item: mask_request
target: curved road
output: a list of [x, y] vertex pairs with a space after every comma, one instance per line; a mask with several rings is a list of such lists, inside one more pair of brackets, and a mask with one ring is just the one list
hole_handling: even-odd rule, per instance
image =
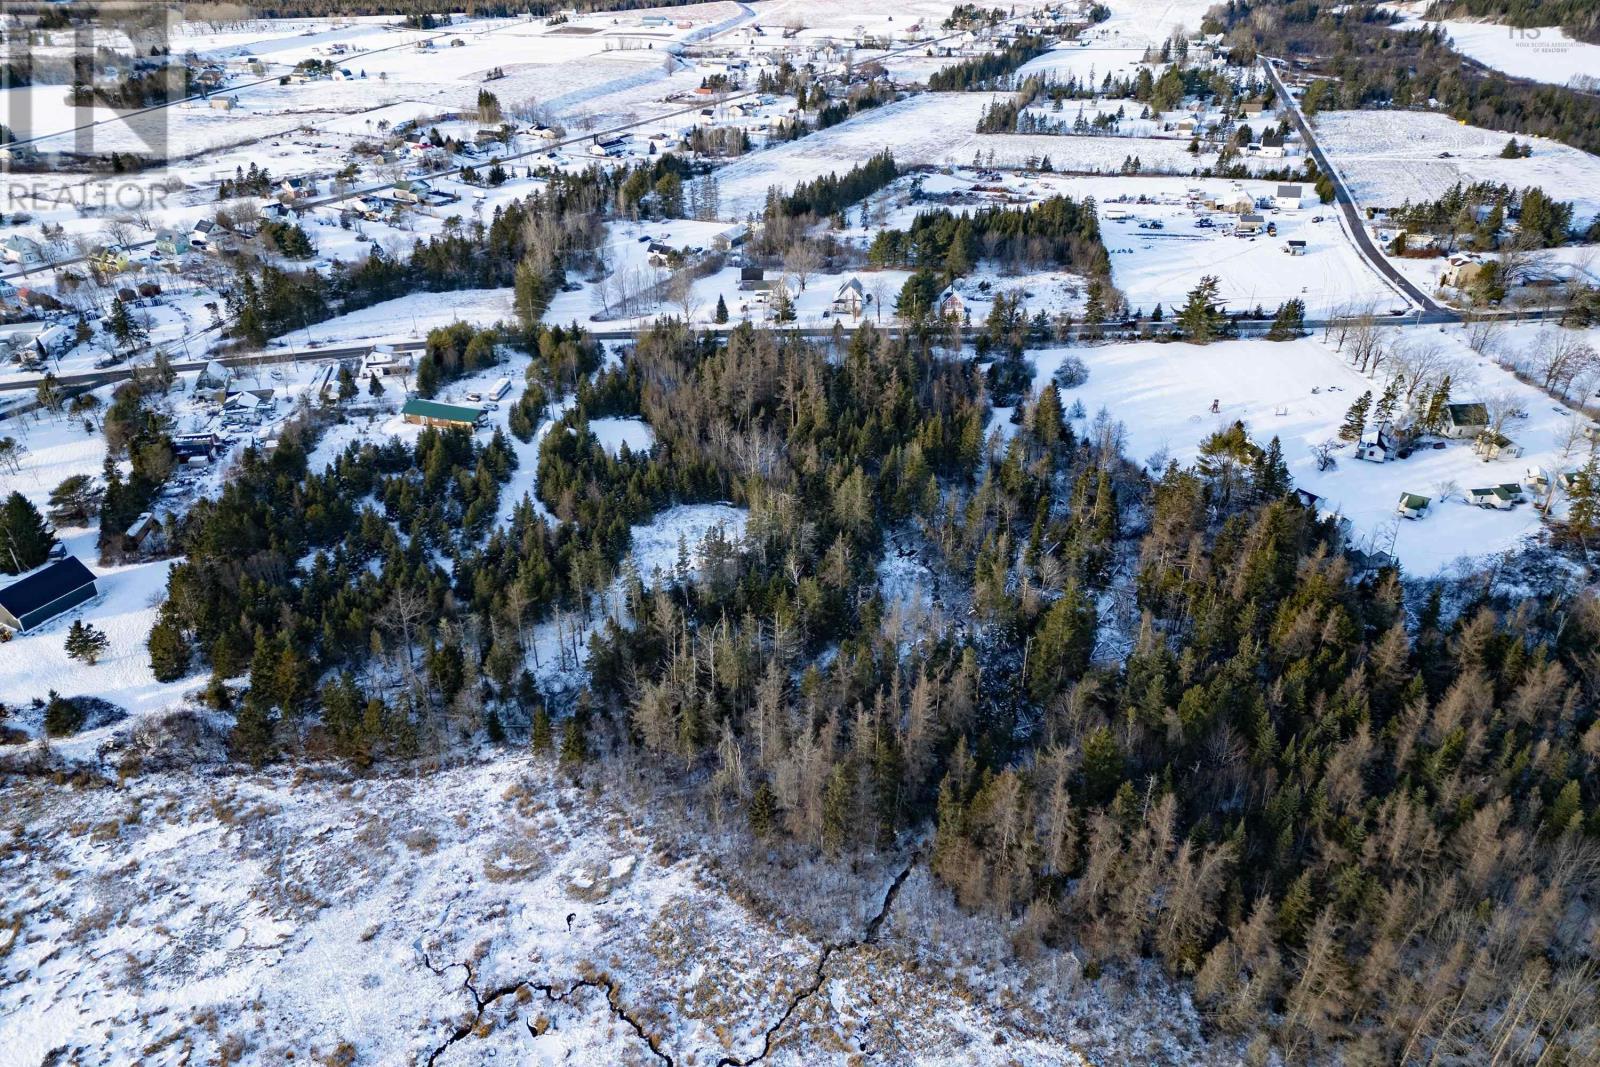
[[1320, 172], [1329, 178], [1334, 187], [1336, 200], [1356, 247], [1372, 268], [1396, 287], [1424, 313], [1419, 321], [1443, 323], [1460, 321], [1460, 315], [1440, 305], [1395, 268], [1373, 241], [1364, 224], [1359, 207], [1338, 170], [1333, 166], [1316, 140], [1310, 124], [1301, 110], [1298, 102], [1279, 77], [1274, 60], [1261, 55], [1259, 63], [1291, 116]]

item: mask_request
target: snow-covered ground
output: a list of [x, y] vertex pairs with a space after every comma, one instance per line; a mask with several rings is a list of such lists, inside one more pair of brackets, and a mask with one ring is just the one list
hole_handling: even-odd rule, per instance
[[1546, 138], [1518, 136], [1517, 141], [1532, 145], [1533, 153], [1529, 158], [1505, 159], [1499, 157], [1511, 134], [1461, 124], [1446, 115], [1429, 111], [1325, 111], [1314, 117], [1318, 141], [1333, 160], [1357, 201], [1365, 207], [1392, 208], [1440, 197], [1457, 183], [1496, 182], [1519, 188], [1537, 186], [1556, 199], [1572, 201], [1575, 209], [1574, 225], [1582, 229], [1600, 213], [1600, 158]]
[[1591, 89], [1600, 75], [1600, 46], [1570, 38], [1559, 26], [1515, 27], [1496, 23], [1453, 20], [1430, 22], [1420, 19], [1406, 19], [1393, 27], [1398, 30], [1442, 27], [1456, 51], [1483, 65], [1517, 78], [1564, 86], [1577, 83]]
[[[1077, 198], [1094, 197], [1099, 205], [1103, 240], [1111, 254], [1113, 282], [1133, 307], [1149, 311], [1159, 302], [1169, 311], [1181, 302], [1200, 276], [1210, 274], [1219, 278], [1223, 300], [1231, 310], [1254, 309], [1258, 304], [1269, 312], [1286, 299], [1297, 298], [1306, 302], [1308, 316], [1314, 318], [1352, 305], [1401, 303], [1402, 299], [1362, 258], [1340, 228], [1336, 212], [1319, 202], [1309, 186], [1302, 186], [1301, 207], [1264, 210], [1263, 216], [1277, 227], [1276, 236], [1241, 237], [1232, 232], [1235, 216], [1193, 205], [1190, 189], [1209, 197], [1229, 198], [1241, 192], [1258, 199], [1273, 197], [1277, 183], [1187, 179], [1043, 178], [1036, 183], [1044, 189]], [[1306, 241], [1305, 253], [1291, 256], [1286, 250], [1290, 240]], [[1161, 230], [1141, 228], [1140, 222], [1161, 221]], [[1213, 225], [1197, 226], [1202, 219]]]
[[1002, 1046], [991, 1035], [1008, 1029], [1007, 1016], [954, 968], [906, 968], [903, 955], [927, 934], [918, 916], [949, 910], [920, 869], [906, 882], [875, 944], [828, 953], [820, 984], [812, 981], [826, 941], [860, 939], [896, 870], [834, 880], [827, 888], [839, 929], [810, 930], [782, 911], [736, 903], [726, 876], [700, 859], [666, 850], [634, 826], [650, 814], [623, 816], [619, 782], [604, 783], [606, 795], [578, 788], [545, 760], [501, 756], [440, 773], [351, 780], [284, 773], [197, 780], [192, 773], [135, 775], [115, 788], [72, 789], [44, 778], [7, 783], [8, 816], [17, 829], [0, 860], [0, 894], [28, 905], [0, 935], [0, 1059], [34, 1065], [61, 1055], [86, 1064], [213, 1062], [260, 1065], [317, 1059], [378, 1064], [651, 1063], [650, 1045], [681, 1064], [756, 1055], [775, 1026], [772, 1064], [848, 1064], [890, 1039], [909, 1062], [1079, 1065], [1074, 1046], [1098, 1037], [1099, 1011], [1039, 1020]]
[[624, 445], [632, 453], [648, 452], [654, 445], [654, 434], [649, 425], [640, 418], [597, 418], [589, 421], [589, 429], [611, 456], [619, 455]]
[[[791, 189], [796, 183], [831, 171], [841, 173], [886, 147], [901, 166], [952, 166], [973, 164], [974, 159], [1000, 166], [1020, 166], [1030, 159], [1048, 157], [1055, 170], [1116, 174], [1128, 157], [1137, 157], [1144, 172], [1188, 174], [1216, 163], [1215, 153], [1188, 154], [1188, 142], [1179, 138], [976, 134], [976, 123], [991, 102], [1008, 94], [972, 93], [925, 93], [864, 113], [853, 120], [763, 152], [744, 156], [719, 172], [722, 212], [733, 219], [762, 209], [769, 186]], [[1284, 165], [1282, 160], [1244, 160], [1260, 170]]]
[[[1468, 441], [1455, 441], [1440, 449], [1423, 448], [1406, 459], [1380, 464], [1355, 459], [1348, 445], [1336, 451], [1337, 467], [1319, 473], [1312, 448], [1336, 437], [1348, 407], [1367, 389], [1380, 394], [1386, 383], [1359, 375], [1333, 347], [1316, 336], [1285, 343], [1241, 339], [1205, 346], [1149, 342], [1035, 352], [1036, 390], [1043, 387], [1068, 352], [1083, 359], [1090, 372], [1087, 384], [1063, 393], [1067, 406], [1081, 400], [1088, 421], [1103, 407], [1125, 428], [1127, 455], [1141, 462], [1170, 457], [1182, 463], [1193, 461], [1203, 438], [1239, 419], [1260, 444], [1278, 436], [1296, 485], [1323, 498], [1320, 507], [1351, 520], [1353, 544], [1367, 550], [1393, 551], [1409, 574], [1424, 576], [1450, 571], [1461, 558], [1481, 560], [1515, 548], [1540, 529], [1540, 515], [1526, 504], [1509, 511], [1484, 510], [1464, 503], [1464, 492], [1480, 486], [1520, 481], [1531, 466], [1553, 474], [1579, 466], [1584, 458], [1568, 444], [1576, 414], [1470, 350], [1459, 327], [1445, 332], [1389, 329], [1384, 342], [1397, 346], [1438, 344], [1454, 366], [1452, 397], [1456, 402], [1505, 400], [1525, 416], [1507, 419], [1505, 433], [1524, 449], [1523, 456], [1486, 462], [1474, 455]], [[1394, 507], [1403, 491], [1433, 498], [1432, 510], [1422, 521], [1399, 520]], [[1536, 334], [1507, 331], [1502, 358], [1540, 343]]]

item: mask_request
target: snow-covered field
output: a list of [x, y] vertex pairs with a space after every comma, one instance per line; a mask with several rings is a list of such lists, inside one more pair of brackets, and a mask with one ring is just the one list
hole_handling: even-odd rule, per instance
[[1573, 85], [1576, 79], [1588, 79], [1585, 85], [1592, 89], [1595, 79], [1600, 79], [1600, 46], [1569, 38], [1559, 26], [1549, 26], [1520, 28], [1496, 23], [1452, 20], [1437, 22], [1415, 19], [1397, 23], [1395, 30], [1442, 27], [1456, 51], [1486, 66], [1514, 77], [1561, 86]]
[[[1017, 166], [1047, 156], [1055, 170], [1116, 174], [1129, 156], [1137, 157], [1144, 172], [1187, 174], [1216, 162], [1215, 154], [1190, 155], [1187, 141], [1179, 138], [1065, 136], [975, 133], [976, 124], [991, 101], [1005, 94], [975, 93], [925, 93], [865, 113], [849, 122], [735, 161], [719, 173], [723, 214], [734, 219], [762, 209], [769, 186], [790, 189], [798, 182], [832, 171], [841, 173], [886, 147], [901, 166], [952, 166], [973, 164], [975, 157], [998, 166]], [[1282, 165], [1283, 160], [1250, 160], [1251, 166]]]
[[[1217, 276], [1224, 301], [1234, 311], [1260, 306], [1269, 311], [1291, 297], [1304, 300], [1309, 318], [1370, 302], [1388, 305], [1401, 299], [1358, 253], [1340, 228], [1336, 212], [1318, 202], [1307, 186], [1300, 208], [1269, 211], [1264, 216], [1278, 228], [1276, 236], [1239, 237], [1229, 233], [1233, 216], [1186, 207], [1188, 190], [1196, 189], [1209, 196], [1237, 195], [1238, 188], [1255, 197], [1271, 197], [1276, 183], [1181, 179], [1070, 178], [1038, 180], [1041, 187], [1080, 199], [1092, 196], [1099, 203], [1103, 238], [1111, 256], [1114, 283], [1133, 307], [1148, 311], [1159, 302], [1169, 310], [1181, 303], [1200, 275]], [[1288, 240], [1305, 240], [1305, 254], [1291, 256], [1285, 251]], [[1140, 228], [1140, 221], [1161, 221], [1162, 230]], [[1202, 218], [1214, 223], [1208, 228], [1195, 225]]]
[[[1581, 465], [1582, 457], [1567, 444], [1576, 414], [1470, 350], [1459, 327], [1446, 332], [1389, 329], [1384, 342], [1397, 346], [1438, 344], [1454, 366], [1452, 397], [1458, 402], [1503, 400], [1525, 415], [1508, 419], [1505, 432], [1525, 450], [1523, 456], [1486, 462], [1474, 455], [1468, 442], [1451, 442], [1445, 449], [1422, 449], [1406, 459], [1380, 465], [1355, 459], [1348, 445], [1336, 451], [1337, 467], [1319, 473], [1311, 448], [1336, 437], [1348, 406], [1364, 391], [1381, 392], [1385, 383], [1359, 375], [1332, 346], [1315, 336], [1291, 342], [1237, 340], [1202, 346], [1148, 342], [1035, 352], [1036, 389], [1042, 388], [1068, 352], [1082, 358], [1090, 371], [1086, 385], [1063, 393], [1066, 404], [1080, 400], [1090, 421], [1103, 406], [1125, 429], [1127, 454], [1138, 461], [1193, 461], [1203, 438], [1239, 419], [1259, 444], [1278, 436], [1296, 486], [1323, 497], [1320, 507], [1350, 519], [1355, 547], [1395, 553], [1408, 573], [1422, 577], [1451, 571], [1461, 559], [1482, 560], [1515, 548], [1540, 528], [1540, 515], [1526, 504], [1509, 511], [1484, 510], [1464, 503], [1464, 492], [1479, 486], [1519, 481], [1535, 465], [1552, 474]], [[1403, 491], [1433, 498], [1432, 510], [1422, 521], [1399, 520], [1394, 509]], [[1506, 356], [1540, 342], [1535, 334], [1507, 332], [1504, 342]]]
[[1365, 110], [1323, 112], [1314, 117], [1318, 140], [1345, 179], [1353, 196], [1365, 207], [1388, 208], [1438, 198], [1458, 182], [1490, 181], [1520, 188], [1536, 186], [1557, 199], [1574, 202], [1576, 227], [1583, 228], [1600, 213], [1600, 158], [1545, 138], [1519, 136], [1517, 141], [1532, 144], [1533, 154], [1529, 158], [1503, 159], [1498, 156], [1511, 136], [1503, 132], [1463, 125], [1443, 113]]

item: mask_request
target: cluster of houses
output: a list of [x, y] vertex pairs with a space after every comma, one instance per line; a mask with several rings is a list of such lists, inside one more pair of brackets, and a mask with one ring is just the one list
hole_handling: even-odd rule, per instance
[[[1462, 497], [1469, 505], [1496, 510], [1509, 510], [1533, 498], [1537, 507], [1543, 507], [1555, 487], [1571, 493], [1581, 472], [1575, 469], [1559, 472], [1553, 481], [1541, 467], [1529, 466], [1519, 482], [1491, 483], [1467, 489]], [[1485, 462], [1521, 456], [1521, 447], [1492, 425], [1486, 405], [1473, 402], [1446, 405], [1440, 436], [1459, 440], [1472, 439], [1472, 451]], [[1376, 462], [1383, 462], [1405, 454], [1396, 436], [1388, 426], [1381, 426], [1372, 440], [1363, 440], [1358, 447], [1357, 457]], [[1407, 492], [1401, 494], [1396, 510], [1404, 518], [1421, 519], [1429, 513], [1432, 502], [1428, 496]], [[1590, 425], [1583, 432], [1592, 445], [1600, 442], [1600, 426]]]

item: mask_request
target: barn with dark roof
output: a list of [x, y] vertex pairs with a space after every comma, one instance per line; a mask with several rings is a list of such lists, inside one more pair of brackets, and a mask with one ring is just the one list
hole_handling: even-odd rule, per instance
[[0, 625], [19, 631], [27, 631], [93, 598], [98, 592], [95, 577], [84, 564], [75, 557], [70, 556], [51, 564], [0, 590]]

